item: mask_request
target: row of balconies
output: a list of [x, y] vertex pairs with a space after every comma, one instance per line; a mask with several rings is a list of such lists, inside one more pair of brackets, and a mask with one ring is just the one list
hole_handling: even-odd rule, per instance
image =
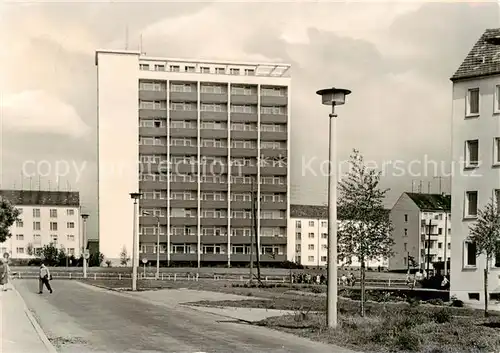
[[[228, 201], [209, 201], [202, 200], [200, 203], [202, 209], [228, 209]], [[268, 202], [260, 201], [260, 210], [287, 210], [287, 202]], [[170, 200], [170, 207], [175, 208], [197, 208], [198, 202], [197, 200]], [[239, 210], [244, 209], [251, 209], [252, 202], [240, 201], [230, 201], [230, 208]], [[140, 206], [146, 206], [155, 207], [149, 205], [153, 201], [160, 201], [163, 203], [162, 206], [155, 206], [158, 207], [166, 207], [167, 203], [166, 199], [161, 200], [155, 199], [140, 199]], [[160, 190], [158, 189], [150, 189], [153, 190]], [[146, 190], [140, 190], [143, 192]]]
[[[198, 120], [198, 112], [195, 110], [170, 110], [169, 117], [172, 120]], [[208, 121], [228, 121], [228, 111], [223, 112], [203, 111], [199, 113], [201, 120]], [[139, 109], [139, 118], [167, 118], [167, 110], [163, 109]], [[287, 123], [288, 119], [288, 115], [284, 114], [260, 114], [260, 123]], [[231, 122], [258, 122], [258, 113], [239, 113], [231, 112]]]
[[[230, 98], [231, 104], [246, 105], [253, 105], [258, 104], [258, 94], [248, 95], [229, 94], [226, 92], [224, 93], [200, 93], [200, 101], [204, 103], [228, 103]], [[198, 94], [196, 91], [188, 92], [177, 92], [171, 91], [169, 94], [170, 101], [179, 102], [198, 102]], [[288, 104], [288, 96], [266, 96], [260, 95], [260, 104], [263, 106], [284, 106]], [[167, 100], [167, 91], [151, 91], [139, 90], [139, 99], [151, 101], [154, 100]]]
[[[170, 235], [170, 244], [197, 244], [198, 236], [194, 235]], [[215, 244], [224, 245], [228, 244], [228, 236], [208, 236], [202, 235], [200, 238], [202, 244]], [[278, 237], [260, 236], [260, 245], [287, 245], [287, 240], [286, 236], [282, 237]], [[230, 241], [231, 245], [247, 245], [251, 243], [251, 237], [247, 236], [231, 236]], [[139, 238], [140, 243], [148, 243], [155, 245], [158, 239], [156, 235], [140, 235]], [[167, 235], [160, 235], [160, 244], [163, 244], [167, 242]]]
[[[194, 164], [183, 163], [175, 164], [169, 168], [167, 163], [151, 163], [141, 162], [141, 171], [143, 174], [166, 173], [170, 169], [172, 173], [183, 174], [197, 174], [198, 170], [198, 165]], [[221, 165], [213, 164], [215, 165], [201, 166], [200, 171], [202, 175], [219, 175], [228, 174], [228, 165]], [[264, 176], [287, 176], [287, 169], [286, 165], [279, 167], [260, 166], [260, 174]], [[253, 175], [257, 174], [258, 169], [257, 165], [253, 167], [249, 166], [232, 166], [230, 172], [231, 176]]]
[[[167, 153], [167, 145], [139, 145], [139, 154], [150, 155], [161, 155]], [[200, 147], [200, 155], [204, 156], [223, 157], [227, 157], [229, 153], [228, 151], [228, 147]], [[188, 146], [170, 146], [169, 151], [171, 155], [184, 156], [198, 155], [198, 147]], [[230, 153], [232, 157], [257, 157], [259, 152], [257, 148], [230, 148]], [[273, 158], [282, 157], [286, 157], [289, 152], [285, 149], [260, 149], [260, 153], [261, 157]]]
[[[198, 130], [189, 128], [170, 128], [168, 132], [167, 127], [139, 127], [139, 135], [143, 137], [158, 137], [167, 136], [167, 132], [170, 137], [186, 137], [198, 138]], [[230, 130], [230, 136], [232, 140], [257, 140], [259, 136], [259, 132], [255, 131], [240, 131]], [[288, 132], [276, 132], [260, 131], [260, 140], [265, 141], [286, 141], [288, 138]], [[208, 130], [202, 129], [199, 134], [201, 138], [226, 139], [229, 137], [229, 133], [227, 129], [213, 130]]]
[[[198, 217], [170, 217], [170, 226], [198, 226]], [[200, 226], [228, 226], [228, 217], [223, 218], [200, 218]], [[264, 219], [260, 218], [260, 227], [287, 227], [287, 219]], [[252, 218], [241, 219], [243, 218], [231, 218], [231, 226], [239, 228], [244, 227], [251, 227], [254, 226]], [[158, 219], [155, 217], [141, 217], [140, 226], [157, 226]], [[167, 217], [159, 217], [161, 227], [167, 225]]]
[[[170, 191], [198, 191], [198, 182], [170, 182]], [[228, 191], [228, 183], [210, 183], [204, 182], [200, 184], [200, 191]], [[260, 192], [287, 192], [287, 184], [260, 184]], [[142, 187], [146, 183], [156, 183], [148, 185], [147, 189], [140, 187], [140, 191], [153, 190], [166, 190], [166, 182], [141, 182]], [[230, 184], [231, 191], [236, 192], [252, 192], [252, 184]], [[154, 207], [162, 207], [166, 204], [167, 200], [151, 199], [143, 200], [147, 202], [147, 206]]]
[[[196, 262], [198, 258], [197, 253], [184, 253], [186, 254], [178, 253], [170, 253], [170, 260], [173, 262]], [[229, 254], [201, 254], [200, 256], [202, 262], [228, 262]], [[260, 254], [260, 262], [282, 262], [286, 261], [286, 255], [277, 255], [273, 256], [268, 254]], [[231, 262], [250, 262], [250, 254], [231, 254], [230, 257]], [[150, 261], [156, 262], [157, 254], [152, 252], [142, 253], [139, 256], [141, 260], [144, 258]], [[166, 253], [160, 253], [160, 261], [164, 262], [168, 259]], [[253, 258], [254, 262], [256, 258], [254, 253]], [[141, 261], [141, 267], [143, 266]]]

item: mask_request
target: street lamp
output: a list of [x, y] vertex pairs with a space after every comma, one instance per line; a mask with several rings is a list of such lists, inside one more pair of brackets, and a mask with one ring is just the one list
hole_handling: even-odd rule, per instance
[[157, 257], [156, 266], [156, 279], [158, 280], [160, 276], [160, 264], [159, 266], [160, 258], [160, 217], [156, 216], [153, 214], [149, 212], [145, 211], [143, 211], [143, 215], [149, 216], [153, 216], [156, 218], [157, 222], [157, 248], [156, 253]]
[[83, 221], [82, 230], [82, 248], [83, 268], [83, 277], [87, 279], [87, 251], [86, 247], [87, 239], [86, 241], [87, 236], [86, 232], [87, 232], [86, 222], [89, 216], [88, 214], [81, 214], [81, 217]]
[[327, 323], [329, 327], [334, 328], [337, 326], [337, 266], [337, 196], [336, 192], [337, 182], [336, 139], [336, 121], [335, 106], [345, 104], [345, 97], [352, 92], [346, 89], [332, 88], [318, 90], [316, 93], [322, 97], [322, 104], [331, 106], [332, 110], [329, 116], [329, 166], [328, 201], [328, 209], [329, 213], [328, 220], [329, 233], [328, 240], [328, 248], [327, 301]]
[[134, 209], [133, 232], [133, 243], [132, 266], [132, 291], [137, 291], [137, 281], [138, 259], [138, 254], [139, 242], [137, 228], [138, 209], [137, 211], [138, 205], [137, 200], [141, 197], [142, 193], [130, 193], [131, 198], [134, 200]]

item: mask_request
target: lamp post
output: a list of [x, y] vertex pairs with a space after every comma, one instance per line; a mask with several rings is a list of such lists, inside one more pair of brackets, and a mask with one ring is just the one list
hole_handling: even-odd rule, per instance
[[335, 106], [345, 104], [345, 97], [352, 92], [346, 89], [332, 88], [328, 88], [315, 92], [322, 97], [322, 104], [330, 106], [332, 110], [329, 116], [329, 166], [328, 201], [328, 225], [329, 229], [328, 244], [328, 269], [327, 278], [328, 282], [327, 297], [327, 323], [329, 327], [334, 328], [337, 326], [337, 287], [338, 285], [337, 274], [337, 195], [336, 191], [337, 185], [336, 137], [336, 121]]
[[81, 217], [83, 221], [82, 228], [82, 249], [83, 269], [83, 277], [87, 279], [87, 264], [86, 241], [87, 236], [86, 231], [87, 231], [86, 222], [89, 216], [88, 214], [81, 214]]
[[160, 264], [159, 266], [160, 258], [160, 217], [154, 215], [149, 212], [143, 211], [143, 215], [152, 216], [156, 217], [157, 223], [157, 239], [156, 260], [156, 280], [158, 280], [160, 276]]
[[138, 205], [137, 200], [141, 197], [142, 193], [130, 193], [131, 198], [134, 200], [133, 225], [133, 243], [132, 266], [132, 291], [137, 291], [137, 281], [138, 259], [138, 254], [139, 242], [137, 228], [138, 209], [137, 211]]

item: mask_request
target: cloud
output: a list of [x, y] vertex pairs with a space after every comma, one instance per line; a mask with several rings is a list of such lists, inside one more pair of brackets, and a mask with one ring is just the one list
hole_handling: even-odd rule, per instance
[[63, 102], [56, 97], [48, 94], [44, 91], [26, 91], [21, 93], [3, 97], [0, 102], [2, 128], [13, 131], [42, 134], [68, 135], [72, 137], [79, 138], [86, 136], [90, 130], [83, 122], [73, 107]]

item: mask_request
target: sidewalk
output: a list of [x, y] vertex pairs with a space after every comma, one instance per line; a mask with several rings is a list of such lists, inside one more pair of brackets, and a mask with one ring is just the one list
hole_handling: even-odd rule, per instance
[[32, 324], [32, 316], [25, 307], [25, 303], [16, 290], [10, 286], [9, 291], [0, 291], [0, 315], [1, 319], [0, 330], [0, 353], [54, 353], [55, 351], [43, 332], [37, 323]]

